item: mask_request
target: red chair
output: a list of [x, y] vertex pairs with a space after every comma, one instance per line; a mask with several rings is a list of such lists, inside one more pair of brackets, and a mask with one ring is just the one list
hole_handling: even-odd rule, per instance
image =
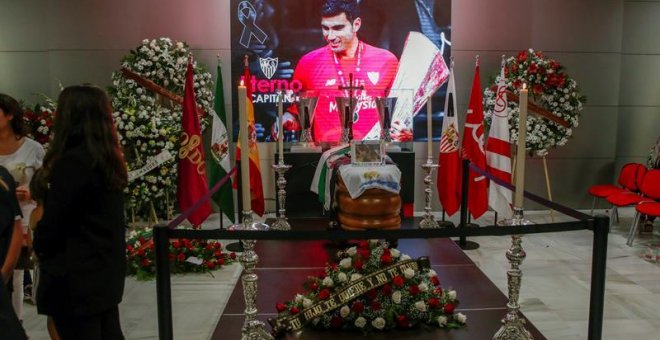
[[646, 171], [646, 167], [639, 163], [627, 163], [622, 167], [617, 181], [619, 185], [611, 184], [607, 184], [593, 185], [588, 189], [588, 193], [593, 196], [591, 215], [593, 215], [593, 212], [597, 198], [602, 198], [604, 199], [612, 195], [627, 191], [634, 192], [640, 191], [637, 184], [640, 183]]
[[646, 199], [635, 206], [636, 213], [628, 235], [627, 245], [632, 246], [635, 236], [637, 232], [640, 219], [642, 215], [646, 215], [650, 217], [660, 217], [660, 169], [648, 170], [640, 190]]
[[646, 201], [653, 201], [645, 196], [640, 192], [641, 187], [647, 182], [646, 176], [649, 174], [644, 166], [643, 168], [638, 168], [635, 183], [635, 185], [630, 187], [638, 190], [625, 190], [619, 193], [607, 196], [607, 200], [612, 206], [610, 218], [610, 227], [613, 225], [615, 217], [618, 224], [619, 221], [618, 216], [618, 208], [630, 206]]

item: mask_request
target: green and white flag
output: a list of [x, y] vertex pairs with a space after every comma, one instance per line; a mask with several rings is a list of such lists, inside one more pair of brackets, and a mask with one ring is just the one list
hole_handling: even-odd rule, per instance
[[[214, 104], [214, 108], [215, 114], [212, 115], [211, 160], [209, 163], [209, 186], [212, 187], [224, 177], [231, 169], [231, 164], [229, 154], [229, 135], [226, 127], [227, 125], [220, 63], [217, 68], [217, 77]], [[233, 193], [231, 181], [227, 181], [213, 196], [213, 200], [230, 220], [233, 224], [235, 221], [235, 214], [233, 198]]]

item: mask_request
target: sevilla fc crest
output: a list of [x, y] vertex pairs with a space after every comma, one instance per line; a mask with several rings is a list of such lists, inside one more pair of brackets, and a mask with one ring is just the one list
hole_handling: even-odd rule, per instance
[[259, 58], [260, 65], [262, 73], [269, 79], [271, 79], [274, 75], [277, 70], [278, 66], [278, 58]]

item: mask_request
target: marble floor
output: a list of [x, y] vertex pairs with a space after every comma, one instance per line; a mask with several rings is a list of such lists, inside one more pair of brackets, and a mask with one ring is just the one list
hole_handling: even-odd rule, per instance
[[[567, 232], [529, 235], [522, 238], [527, 257], [522, 265], [523, 277], [521, 296], [521, 310], [548, 339], [586, 339], [588, 314], [592, 234], [588, 231]], [[625, 246], [625, 239], [633, 214], [631, 209], [622, 209], [619, 223], [613, 227], [608, 243], [607, 275], [603, 339], [656, 339], [660, 323], [660, 262], [649, 262], [641, 258], [649, 244], [659, 244], [660, 237], [649, 232], [636, 239], [634, 247]], [[175, 339], [209, 339], [239, 276], [239, 265], [231, 265], [210, 275], [174, 276], [172, 280], [173, 314]], [[125, 296], [120, 308], [122, 326], [127, 339], [157, 339], [157, 323], [155, 282], [145, 282], [129, 277], [126, 281]], [[504, 255], [510, 244], [510, 237], [477, 237], [469, 239], [480, 244], [478, 249], [465, 252], [502, 291], [506, 293], [506, 273], [508, 263]], [[45, 330], [45, 317], [36, 314], [34, 306], [25, 304], [24, 326], [32, 340], [49, 339]], [[552, 219], [547, 211], [528, 212], [527, 218], [537, 222], [548, 222]], [[493, 215], [487, 214], [476, 222], [480, 224], [492, 224]], [[555, 212], [554, 219], [559, 221], [570, 220]], [[218, 226], [216, 215], [207, 227]], [[656, 232], [660, 227], [660, 222], [656, 222]]]

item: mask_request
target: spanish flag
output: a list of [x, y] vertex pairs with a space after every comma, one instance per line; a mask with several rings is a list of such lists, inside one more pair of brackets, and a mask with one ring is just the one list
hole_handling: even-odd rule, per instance
[[[251, 204], [253, 212], [260, 216], [263, 216], [265, 209], [264, 197], [260, 166], [260, 161], [256, 136], [254, 112], [254, 107], [252, 101], [252, 89], [250, 85], [251, 76], [248, 65], [248, 59], [246, 55], [245, 62], [243, 80], [246, 85], [247, 91], [247, 102], [248, 132], [249, 133], [248, 140], [249, 169], [250, 175], [250, 182]], [[239, 142], [237, 145], [236, 160], [241, 162], [241, 151], [243, 147]], [[237, 100], [244, 100], [242, 97]]]

